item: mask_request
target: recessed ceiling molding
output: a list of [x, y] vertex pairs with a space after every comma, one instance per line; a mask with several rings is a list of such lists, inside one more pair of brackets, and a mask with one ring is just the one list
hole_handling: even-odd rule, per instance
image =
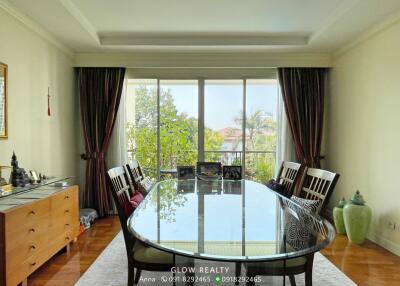
[[400, 12], [396, 12], [391, 15], [384, 21], [377, 24], [371, 27], [355, 38], [344, 46], [340, 48], [333, 52], [333, 59], [335, 59], [339, 58], [358, 45], [363, 42], [376, 35], [400, 21]]
[[56, 39], [55, 37], [33, 21], [15, 8], [8, 2], [0, 0], [0, 8], [23, 24], [24, 26], [32, 31], [48, 42], [52, 44], [67, 55], [68, 57], [73, 58], [75, 53], [69, 48]]
[[343, 1], [342, 4], [337, 7], [330, 16], [326, 18], [317, 31], [313, 33], [310, 39], [310, 41], [312, 41], [317, 38], [321, 36], [332, 26], [338, 21], [356, 5], [361, 0], [346, 0], [348, 1]]
[[100, 33], [100, 41], [102, 46], [303, 46], [308, 44], [309, 38], [309, 34], [299, 33], [230, 33], [221, 32], [207, 33], [194, 32], [190, 33], [184, 32], [153, 32], [149, 33], [141, 32], [119, 33], [120, 32], [112, 33]]
[[82, 13], [71, 0], [59, 0], [60, 2], [63, 6], [78, 22], [85, 30], [96, 42], [98, 44], [100, 44], [100, 39], [98, 35], [96, 30], [90, 22]]

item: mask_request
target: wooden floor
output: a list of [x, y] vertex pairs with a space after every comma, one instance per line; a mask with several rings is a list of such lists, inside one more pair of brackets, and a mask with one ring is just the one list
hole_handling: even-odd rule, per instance
[[[120, 230], [120, 225], [117, 217], [108, 217], [97, 221], [94, 226], [79, 237], [78, 242], [72, 245], [69, 253], [60, 253], [54, 257], [34, 273], [28, 280], [28, 286], [38, 286], [51, 285], [64, 286], [73, 285], [92, 263], [96, 258], [111, 241]], [[366, 242], [362, 247], [349, 243], [345, 236], [338, 235], [332, 244], [322, 252], [327, 258], [355, 282], [359, 285], [372, 285], [376, 286], [385, 285], [400, 285], [400, 258], [371, 242]]]

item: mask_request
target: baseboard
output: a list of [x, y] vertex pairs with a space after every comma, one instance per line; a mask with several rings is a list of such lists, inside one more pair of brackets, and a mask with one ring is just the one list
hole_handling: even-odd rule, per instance
[[400, 244], [395, 243], [391, 241], [376, 234], [377, 233], [370, 232], [367, 236], [368, 239], [381, 246], [391, 252], [399, 256], [400, 256]]

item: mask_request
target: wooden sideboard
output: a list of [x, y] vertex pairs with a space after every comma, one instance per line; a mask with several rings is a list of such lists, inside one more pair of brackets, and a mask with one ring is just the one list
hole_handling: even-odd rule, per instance
[[[45, 187], [11, 197], [11, 198], [0, 199], [0, 207], [3, 203], [3, 210], [0, 211], [0, 286], [14, 286], [26, 282], [27, 277], [59, 251], [63, 248], [67, 246], [77, 237], [79, 229], [79, 195], [77, 186], [59, 188], [47, 186]], [[11, 204], [16, 200], [23, 203], [5, 209], [4, 204]]]

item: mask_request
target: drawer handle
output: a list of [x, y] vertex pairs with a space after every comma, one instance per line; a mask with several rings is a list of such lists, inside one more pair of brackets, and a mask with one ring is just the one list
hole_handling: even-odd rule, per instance
[[34, 262], [29, 265], [34, 266], [36, 265], [36, 262]]
[[65, 213], [69, 213], [69, 210], [65, 210]]
[[28, 231], [33, 232], [35, 232], [35, 230], [36, 229], [32, 228]]
[[69, 196], [67, 195], [63, 198], [65, 199], [69, 199]]
[[36, 249], [36, 248], [33, 244], [32, 246], [31, 244], [30, 249]]
[[33, 210], [29, 212], [29, 215], [35, 215], [35, 210], [34, 212]]
[[66, 225], [65, 223], [65, 226], [69, 226], [71, 225], [67, 223]]

